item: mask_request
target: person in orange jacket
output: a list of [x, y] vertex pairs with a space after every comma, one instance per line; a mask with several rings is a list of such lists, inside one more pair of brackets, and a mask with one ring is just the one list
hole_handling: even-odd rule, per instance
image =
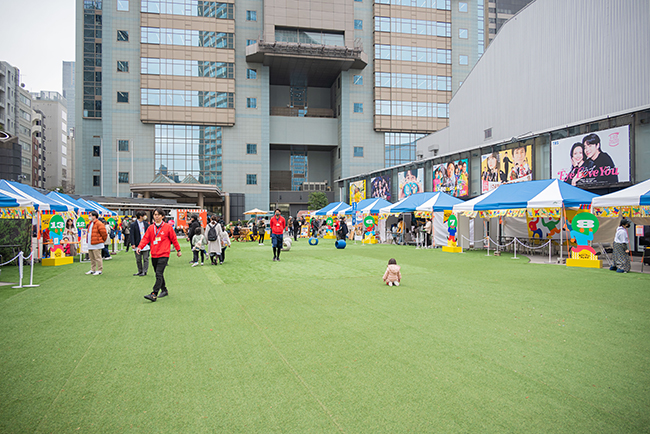
[[98, 211], [91, 211], [89, 215], [90, 217], [90, 223], [88, 227], [87, 239], [88, 245], [88, 252], [91, 262], [91, 270], [85, 273], [88, 275], [101, 275], [103, 271], [103, 266], [102, 251], [105, 243], [108, 237], [108, 234], [104, 224], [99, 219]]

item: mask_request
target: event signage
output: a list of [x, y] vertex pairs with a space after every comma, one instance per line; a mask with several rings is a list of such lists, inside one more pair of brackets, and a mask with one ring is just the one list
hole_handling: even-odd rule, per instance
[[76, 227], [78, 230], [85, 229], [87, 226], [85, 219], [81, 216], [77, 218], [76, 223]]
[[469, 179], [467, 167], [469, 162], [466, 158], [461, 160], [451, 161], [445, 164], [433, 165], [433, 192], [443, 192], [457, 198], [469, 196]]
[[567, 266], [594, 268], [601, 268], [601, 262], [598, 258], [594, 249], [589, 245], [589, 241], [593, 241], [595, 232], [599, 229], [599, 221], [594, 215], [588, 212], [582, 212], [575, 215], [571, 222], [571, 228], [570, 232], [571, 238], [575, 240], [577, 246], [571, 249], [571, 258], [567, 259]]
[[398, 199], [401, 200], [414, 194], [424, 192], [424, 168], [420, 168], [416, 170], [410, 170], [398, 173], [399, 197]]
[[379, 176], [371, 178], [371, 198], [381, 198], [390, 202], [391, 198], [391, 180], [390, 176]]
[[355, 225], [356, 225], [357, 217], [357, 202], [353, 202], [352, 205], [352, 212], [353, 210], [352, 217], [352, 224]]
[[65, 227], [65, 221], [61, 215], [56, 214], [51, 217], [49, 223], [49, 227], [50, 237], [54, 244], [58, 245], [63, 236], [63, 234]]
[[581, 188], [598, 187], [630, 181], [630, 162], [629, 125], [624, 126], [552, 141], [551, 146], [551, 171], [552, 177]]
[[[442, 250], [445, 252], [454, 253], [458, 253], [462, 251], [462, 248], [457, 246], [457, 240], [456, 235], [458, 227], [458, 220], [455, 215], [450, 213], [447, 217], [448, 237], [447, 242], [447, 246], [443, 246]], [[444, 213], [447, 214], [447, 212]]]
[[533, 179], [532, 164], [532, 145], [482, 155], [481, 160], [481, 193], [485, 193], [492, 190], [505, 183], [529, 181]]
[[354, 182], [350, 182], [350, 202], [355, 203], [360, 201], [366, 199], [366, 184], [365, 180], [362, 180]]

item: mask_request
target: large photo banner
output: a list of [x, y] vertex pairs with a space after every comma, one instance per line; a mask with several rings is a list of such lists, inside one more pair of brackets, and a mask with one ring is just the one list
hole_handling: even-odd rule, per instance
[[578, 187], [601, 186], [630, 181], [630, 173], [629, 126], [615, 128], [553, 141], [551, 145], [551, 176]]
[[481, 176], [482, 182], [481, 193], [485, 193], [496, 188], [502, 184], [506, 183], [521, 182], [533, 180], [532, 165], [532, 145], [482, 155], [481, 168]]
[[390, 176], [378, 176], [371, 179], [371, 198], [381, 198], [390, 202], [391, 198], [391, 180]]
[[440, 191], [455, 197], [460, 198], [465, 197], [469, 195], [469, 179], [467, 167], [468, 163], [467, 158], [438, 165], [433, 165], [433, 191], [436, 192]]
[[350, 182], [349, 186], [350, 190], [350, 204], [356, 202], [366, 199], [366, 184], [365, 180], [360, 180], [362, 181]]
[[401, 200], [413, 194], [424, 192], [424, 168], [420, 168], [416, 170], [410, 170], [403, 172], [399, 172], [398, 175], [399, 195], [398, 199]]

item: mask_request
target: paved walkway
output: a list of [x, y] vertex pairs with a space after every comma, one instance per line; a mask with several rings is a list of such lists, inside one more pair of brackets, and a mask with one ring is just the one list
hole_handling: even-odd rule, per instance
[[[643, 265], [643, 272], [642, 269], [642, 262], [641, 257], [634, 256], [631, 265], [631, 272], [635, 272], [639, 273], [650, 274], [650, 265]], [[542, 255], [522, 255], [518, 254], [517, 256], [525, 257], [529, 259], [531, 263], [545, 264], [549, 264], [549, 257]], [[563, 258], [564, 262], [560, 262], [559, 256], [552, 256], [551, 260], [552, 260], [551, 264], [564, 265], [566, 259], [566, 254]], [[609, 268], [609, 264], [607, 260], [603, 257], [602, 264], [602, 268]], [[610, 256], [611, 259], [611, 253]]]

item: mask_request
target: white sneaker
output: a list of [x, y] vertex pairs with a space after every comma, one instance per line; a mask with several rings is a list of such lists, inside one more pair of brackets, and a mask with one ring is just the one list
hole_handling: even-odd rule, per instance
[[400, 282], [394, 282], [395, 287], [396, 286], [399, 286], [400, 284]]
[[94, 272], [96, 271], [90, 270], [84, 274], [89, 275], [96, 273]]
[[201, 262], [200, 265], [203, 266], [204, 264], [205, 263]]
[[393, 286], [393, 282], [388, 282], [388, 286]]
[[97, 271], [92, 274], [94, 275], [101, 275], [102, 273], [102, 271]]
[[197, 262], [196, 262], [192, 264], [192, 267], [194, 267], [200, 264]]

